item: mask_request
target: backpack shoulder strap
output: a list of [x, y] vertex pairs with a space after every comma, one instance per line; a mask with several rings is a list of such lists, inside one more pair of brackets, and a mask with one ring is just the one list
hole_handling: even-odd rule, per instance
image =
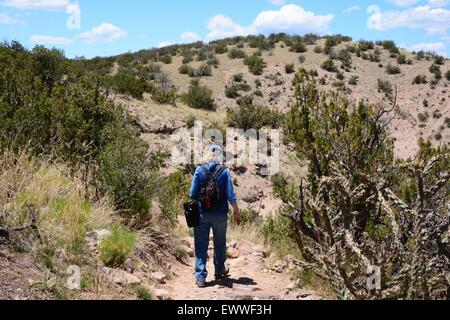
[[219, 178], [226, 169], [227, 168], [223, 165], [220, 165], [215, 171], [214, 176], [213, 174], [213, 179], [216, 180]]
[[206, 183], [207, 183], [212, 179], [214, 179], [215, 173], [216, 171], [217, 173], [218, 166], [215, 166], [211, 171], [207, 169], [206, 165], [202, 165], [201, 167], [206, 176]]

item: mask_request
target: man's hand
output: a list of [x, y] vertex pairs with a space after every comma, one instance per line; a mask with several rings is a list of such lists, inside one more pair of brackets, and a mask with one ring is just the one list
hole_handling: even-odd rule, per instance
[[241, 222], [241, 216], [239, 211], [236, 212], [235, 210], [234, 214], [234, 218], [237, 226], [240, 226]]
[[236, 223], [237, 226], [240, 226], [241, 222], [241, 216], [240, 211], [236, 203], [235, 205], [234, 203], [233, 208], [233, 213], [234, 219]]

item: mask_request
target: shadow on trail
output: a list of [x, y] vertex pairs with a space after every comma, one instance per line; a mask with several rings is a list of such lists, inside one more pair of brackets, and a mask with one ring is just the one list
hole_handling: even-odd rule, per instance
[[229, 277], [231, 278], [227, 278], [213, 281], [207, 284], [208, 287], [221, 286], [232, 289], [235, 285], [248, 286], [257, 286], [257, 284], [253, 279], [245, 277], [243, 277], [236, 279]]

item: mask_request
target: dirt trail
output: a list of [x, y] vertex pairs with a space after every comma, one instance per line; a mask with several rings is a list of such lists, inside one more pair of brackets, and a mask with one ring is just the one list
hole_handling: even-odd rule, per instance
[[[287, 263], [274, 267], [278, 271], [273, 270], [269, 270], [264, 249], [247, 241], [243, 240], [238, 242], [232, 241], [229, 246], [229, 254], [235, 258], [229, 258], [227, 262], [230, 268], [230, 275], [229, 279], [218, 281], [214, 281], [213, 276], [214, 272], [212, 262], [213, 250], [211, 244], [209, 254], [211, 258], [208, 262], [208, 266], [210, 274], [207, 287], [202, 289], [196, 287], [194, 279], [194, 258], [190, 258], [189, 265], [178, 264], [173, 267], [174, 277], [163, 287], [170, 292], [171, 299], [176, 300], [312, 300], [321, 299], [312, 292], [298, 288], [295, 282], [291, 280], [288, 274], [289, 266]], [[193, 248], [193, 238], [187, 238], [183, 242], [192, 250]]]

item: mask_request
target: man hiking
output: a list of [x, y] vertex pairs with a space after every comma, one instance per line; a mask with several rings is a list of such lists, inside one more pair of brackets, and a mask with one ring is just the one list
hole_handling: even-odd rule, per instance
[[203, 160], [203, 165], [198, 167], [193, 178], [190, 194], [191, 199], [198, 200], [198, 204], [200, 213], [200, 223], [198, 227], [194, 228], [195, 246], [195, 271], [196, 283], [198, 287], [202, 288], [206, 287], [206, 280], [208, 275], [207, 266], [210, 231], [212, 228], [214, 239], [214, 256], [215, 278], [218, 280], [225, 278], [229, 275], [229, 269], [225, 266], [227, 255], [227, 232], [229, 208], [229, 204], [231, 204], [237, 225], [240, 225], [241, 219], [230, 171], [223, 164], [223, 152], [221, 148], [215, 145], [211, 145], [208, 150]]

